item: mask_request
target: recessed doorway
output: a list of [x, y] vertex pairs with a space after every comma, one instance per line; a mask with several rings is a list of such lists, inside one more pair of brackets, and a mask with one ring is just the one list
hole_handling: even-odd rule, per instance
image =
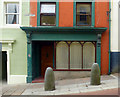
[[6, 51], [2, 51], [2, 80], [3, 82], [7, 82], [7, 52]]

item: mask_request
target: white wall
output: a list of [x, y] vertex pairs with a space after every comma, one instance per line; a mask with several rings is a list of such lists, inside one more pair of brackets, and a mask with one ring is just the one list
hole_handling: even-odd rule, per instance
[[118, 31], [118, 38], [119, 36], [118, 41], [118, 48], [120, 52], [120, 0], [119, 0], [119, 4], [118, 11], [118, 28], [119, 26]]
[[111, 50], [112, 52], [116, 52], [120, 51], [119, 49], [118, 51], [118, 1], [120, 0], [111, 0]]

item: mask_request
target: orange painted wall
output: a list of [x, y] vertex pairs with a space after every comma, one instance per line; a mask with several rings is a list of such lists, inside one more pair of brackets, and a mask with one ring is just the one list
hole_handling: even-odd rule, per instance
[[[68, 0], [67, 0], [63, 0], [59, 2], [59, 27], [73, 27], [73, 0], [70, 0], [69, 3]], [[67, 1], [68, 2], [64, 2], [66, 1]]]
[[30, 0], [30, 14], [35, 14], [35, 16], [34, 17], [30, 16], [30, 25], [33, 27], [37, 26], [37, 0]]
[[109, 20], [109, 14], [107, 17], [107, 11], [109, 11], [109, 2], [95, 2], [95, 27], [107, 27], [107, 31], [106, 31], [102, 34], [101, 43], [101, 73], [104, 74], [108, 74], [109, 66], [109, 23], [108, 18]]
[[[102, 34], [101, 43], [101, 73], [104, 74], [108, 74], [109, 66], [109, 52], [108, 54], [109, 48], [109, 20], [108, 22], [109, 16], [107, 16], [107, 11], [109, 11], [109, 2], [95, 2], [95, 27], [106, 27], [108, 28], [107, 31], [106, 31]], [[68, 0], [59, 0], [59, 27], [73, 27], [73, 0], [70, 0], [68, 3]], [[37, 0], [30, 0], [35, 2], [30, 2], [30, 12], [31, 14], [35, 14], [35, 17], [30, 17], [30, 25], [34, 26], [32, 27], [37, 26]], [[99, 0], [94, 0], [97, 1], [101, 1]], [[104, 1], [108, 1], [110, 0], [106, 0]]]

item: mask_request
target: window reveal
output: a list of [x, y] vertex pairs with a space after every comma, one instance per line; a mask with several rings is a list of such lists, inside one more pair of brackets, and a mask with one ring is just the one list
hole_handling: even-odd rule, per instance
[[41, 3], [40, 14], [40, 25], [43, 26], [52, 26], [50, 25], [55, 26], [56, 24], [56, 3]]
[[6, 24], [19, 24], [19, 4], [17, 3], [7, 3], [6, 6], [6, 14], [5, 12], [6, 18]]
[[55, 69], [62, 70], [62, 69], [65, 70], [81, 70], [90, 69], [92, 65], [95, 61], [96, 60], [95, 57], [96, 43], [94, 42], [67, 42], [61, 41], [63, 42], [57, 42], [53, 43], [55, 44], [55, 49], [56, 47], [55, 52], [56, 56], [55, 61]]
[[77, 12], [76, 15], [76, 22], [78, 26], [90, 26], [91, 24], [91, 3], [77, 3], [76, 12]]

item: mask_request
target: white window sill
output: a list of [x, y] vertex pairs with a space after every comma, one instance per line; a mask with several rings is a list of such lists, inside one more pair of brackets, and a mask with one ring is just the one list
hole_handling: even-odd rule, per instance
[[3, 26], [1, 27], [3, 28], [20, 28], [20, 25], [18, 24], [7, 24]]

